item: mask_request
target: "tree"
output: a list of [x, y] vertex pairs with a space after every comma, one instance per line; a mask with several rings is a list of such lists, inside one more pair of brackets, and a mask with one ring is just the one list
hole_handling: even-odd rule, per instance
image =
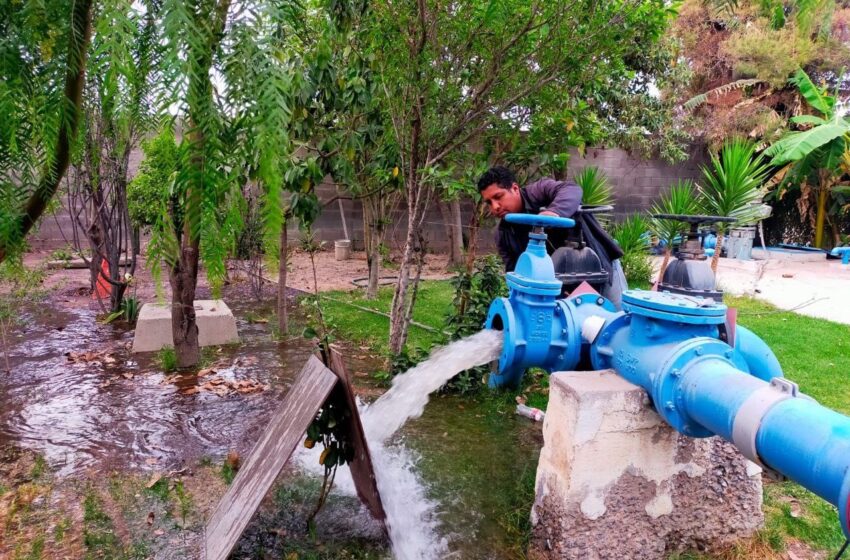
[[[269, 225], [267, 235], [275, 240], [283, 221], [281, 194], [283, 164], [288, 156], [292, 74], [285, 44], [294, 23], [300, 19], [300, 8], [293, 2], [273, 3], [259, 2], [238, 4], [231, 15], [231, 0], [195, 0], [185, 4], [176, 0], [163, 4], [162, 28], [164, 33], [165, 69], [161, 78], [174, 95], [165, 102], [178, 105], [178, 117], [186, 127], [179, 146], [179, 161], [168, 211], [157, 220], [149, 247], [149, 260], [156, 275], [163, 260], [167, 264], [172, 292], [172, 332], [179, 367], [196, 365], [200, 357], [194, 302], [200, 261], [204, 263], [213, 294], [218, 294], [225, 275], [225, 261], [241, 228], [243, 207], [242, 187], [253, 177], [264, 185], [264, 217]], [[221, 84], [214, 84], [212, 76], [219, 76]]]
[[779, 138], [799, 105], [798, 91], [787, 80], [802, 66], [813, 76], [834, 86], [840, 84], [843, 70], [850, 62], [849, 33], [845, 23], [850, 14], [850, 8], [830, 2], [812, 2], [797, 0], [767, 0], [719, 1], [685, 0], [673, 29], [680, 46], [680, 66], [692, 69], [692, 77], [679, 96], [687, 113], [683, 123], [691, 133], [705, 140], [711, 149], [718, 149], [725, 139], [731, 136], [747, 137], [759, 144], [772, 142]]
[[[789, 183], [798, 184], [802, 192], [798, 205], [804, 218], [808, 215], [813, 221], [815, 232], [815, 247], [825, 247], [824, 233], [825, 224], [828, 219], [828, 205], [830, 198], [840, 191], [848, 193], [848, 183], [841, 183], [841, 179], [848, 172], [847, 163], [850, 158], [850, 120], [837, 109], [837, 97], [828, 95], [826, 88], [819, 88], [811, 80], [804, 70], [799, 69], [792, 80], [809, 106], [820, 115], [801, 115], [790, 118], [791, 122], [805, 129], [788, 132], [764, 152], [766, 156], [772, 156], [771, 165], [784, 166], [783, 186]], [[838, 243], [838, 231], [833, 228], [833, 243]]]
[[124, 293], [136, 267], [135, 229], [130, 218], [127, 191], [130, 152], [151, 125], [151, 74], [156, 72], [158, 35], [155, 23], [156, 6], [147, 6], [144, 12], [126, 8], [123, 4], [106, 2], [96, 10], [93, 39], [85, 90], [83, 132], [68, 185], [69, 209], [75, 225], [75, 242], [79, 248], [79, 232], [87, 239], [91, 254], [89, 264], [93, 292], [99, 282], [106, 281], [110, 287], [109, 311], [116, 312], [121, 308]]
[[[703, 179], [697, 185], [704, 211], [707, 215], [735, 218], [737, 226], [753, 223], [764, 216], [761, 202], [765, 193], [762, 187], [767, 177], [769, 169], [762, 154], [755, 154], [755, 146], [751, 143], [737, 138], [724, 143], [719, 155], [712, 153], [710, 166], [702, 166]], [[726, 222], [717, 222], [717, 242], [711, 264], [712, 270], [716, 272], [726, 227]]]
[[4, 2], [0, 7], [0, 36], [5, 37], [0, 52], [0, 113], [5, 131], [0, 140], [0, 261], [21, 250], [26, 235], [36, 223], [57, 190], [70, 162], [72, 146], [76, 138], [80, 117], [88, 47], [91, 35], [92, 0], [78, 0], [74, 2]]
[[421, 228], [427, 206], [434, 199], [439, 181], [468, 147], [468, 143], [499, 123], [510, 122], [519, 130], [528, 117], [524, 103], [545, 91], [564, 99], [580, 95], [586, 84], [601, 80], [625, 67], [624, 58], [658, 41], [670, 15], [663, 2], [624, 1], [608, 3], [586, 2], [496, 2], [470, 1], [448, 4], [409, 0], [375, 4], [373, 31], [376, 64], [381, 76], [383, 103], [398, 145], [407, 206], [407, 232], [391, 309], [390, 351], [399, 354], [405, 343], [423, 261], [424, 241]]

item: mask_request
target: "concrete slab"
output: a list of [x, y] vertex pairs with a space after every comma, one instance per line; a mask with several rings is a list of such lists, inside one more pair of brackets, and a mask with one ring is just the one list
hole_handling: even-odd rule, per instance
[[543, 428], [544, 442], [537, 469], [535, 501], [532, 510], [533, 533], [530, 557], [542, 559], [599, 560], [606, 559], [663, 560], [676, 551], [728, 545], [757, 531], [763, 523], [761, 469], [743, 457], [734, 447], [718, 438], [694, 439], [678, 434], [655, 413], [645, 392], [610, 370], [591, 372], [559, 372], [550, 376], [550, 396]]
[[[227, 344], [239, 342], [235, 319], [232, 312], [223, 300], [195, 300], [196, 319], [199, 331], [199, 346], [209, 346]], [[171, 304], [162, 304], [146, 303], [141, 308], [136, 326], [132, 352], [146, 352], [157, 351], [165, 347], [173, 346], [171, 315]]]

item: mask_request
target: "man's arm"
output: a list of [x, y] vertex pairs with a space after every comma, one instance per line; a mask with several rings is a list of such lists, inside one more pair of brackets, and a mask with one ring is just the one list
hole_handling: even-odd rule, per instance
[[524, 189], [525, 193], [533, 211], [538, 214], [543, 206], [547, 212], [551, 212], [561, 217], [572, 217], [578, 210], [581, 204], [582, 196], [582, 189], [574, 181], [559, 181], [549, 178], [545, 178], [529, 184]]

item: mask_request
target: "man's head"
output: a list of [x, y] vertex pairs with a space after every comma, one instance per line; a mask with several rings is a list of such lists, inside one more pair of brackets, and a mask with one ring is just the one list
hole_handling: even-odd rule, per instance
[[477, 183], [478, 190], [484, 200], [488, 205], [491, 214], [500, 218], [509, 213], [518, 213], [523, 211], [523, 204], [519, 186], [513, 173], [507, 168], [500, 166], [494, 166], [484, 173]]

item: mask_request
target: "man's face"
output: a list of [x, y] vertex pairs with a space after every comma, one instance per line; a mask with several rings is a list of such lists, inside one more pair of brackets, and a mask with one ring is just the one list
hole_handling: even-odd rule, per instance
[[503, 218], [507, 213], [518, 213], [522, 212], [523, 208], [522, 200], [519, 187], [517, 183], [513, 183], [509, 189], [505, 189], [497, 183], [493, 183], [480, 192], [488, 206], [491, 214], [499, 218]]

